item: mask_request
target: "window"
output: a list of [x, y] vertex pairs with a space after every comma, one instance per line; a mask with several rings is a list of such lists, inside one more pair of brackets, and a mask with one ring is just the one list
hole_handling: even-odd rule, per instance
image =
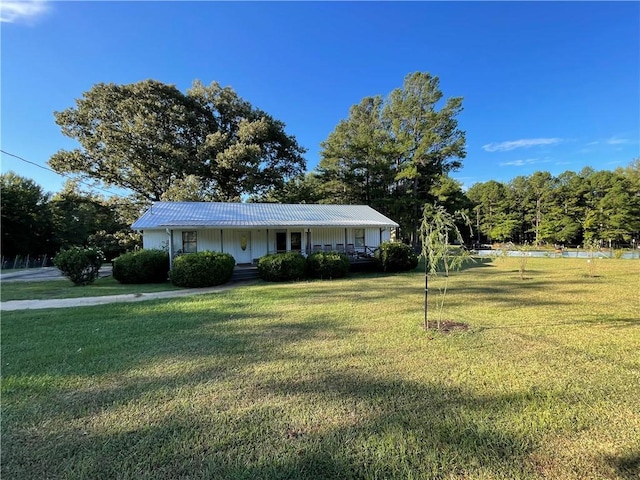
[[197, 231], [182, 231], [182, 249], [183, 253], [197, 253]]
[[290, 237], [291, 247], [291, 251], [301, 251], [302, 236], [301, 232], [291, 232]]
[[355, 238], [355, 246], [358, 247], [364, 247], [365, 245], [365, 230], [363, 229], [356, 229], [354, 230]]

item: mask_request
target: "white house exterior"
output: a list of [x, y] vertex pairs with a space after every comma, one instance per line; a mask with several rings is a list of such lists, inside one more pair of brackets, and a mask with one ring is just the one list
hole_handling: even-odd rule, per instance
[[305, 255], [317, 250], [333, 250], [342, 251], [354, 257], [371, 255], [381, 243], [390, 239], [398, 224], [368, 206], [354, 205], [191, 202], [156, 202], [132, 225], [133, 229], [143, 232], [143, 249], [167, 249], [172, 259], [176, 254], [210, 250], [229, 253], [235, 258], [237, 264], [250, 264], [266, 254], [289, 251], [298, 251]]

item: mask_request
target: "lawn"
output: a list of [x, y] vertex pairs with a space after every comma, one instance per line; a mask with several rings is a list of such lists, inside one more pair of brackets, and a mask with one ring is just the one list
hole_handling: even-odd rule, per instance
[[93, 284], [85, 286], [77, 286], [67, 279], [43, 281], [3, 281], [0, 290], [1, 301], [22, 300], [49, 299], [74, 298], [125, 294], [148, 293], [180, 289], [169, 282], [156, 284], [128, 285], [121, 284], [110, 276], [97, 279]]
[[[216, 295], [72, 309], [2, 313], [2, 478], [129, 479], [337, 479], [358, 478], [381, 479], [637, 479], [640, 473], [640, 310], [638, 295], [640, 260], [598, 260], [596, 277], [589, 277], [584, 259], [529, 259], [525, 280], [520, 280], [517, 258], [481, 262], [451, 277], [444, 317], [469, 324], [468, 331], [445, 334], [422, 331], [424, 279], [419, 272], [396, 275], [364, 275], [342, 280], [242, 286]], [[431, 281], [430, 294], [435, 298], [441, 279]]]

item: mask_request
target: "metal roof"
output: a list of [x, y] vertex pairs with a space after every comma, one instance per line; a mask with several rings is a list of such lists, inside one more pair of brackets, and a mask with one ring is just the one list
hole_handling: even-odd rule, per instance
[[292, 204], [260, 203], [179, 202], [155, 202], [131, 227], [136, 230], [183, 227], [304, 227], [322, 226], [331, 227], [398, 227], [398, 224], [370, 207], [363, 205]]

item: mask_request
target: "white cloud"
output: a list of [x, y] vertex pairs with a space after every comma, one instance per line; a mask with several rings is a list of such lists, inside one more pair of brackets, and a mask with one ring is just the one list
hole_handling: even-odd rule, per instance
[[627, 139], [621, 138], [614, 136], [606, 140], [606, 143], [610, 145], [616, 145], [632, 143]]
[[482, 147], [486, 152], [494, 152], [498, 151], [500, 152], [513, 150], [519, 148], [529, 148], [535, 146], [553, 145], [561, 142], [563, 140], [559, 138], [534, 138], [530, 139], [523, 139], [487, 144]]
[[13, 23], [22, 20], [29, 20], [39, 16], [47, 12], [49, 8], [45, 0], [24, 0], [20, 1], [0, 1], [0, 22]]
[[499, 165], [502, 166], [521, 166], [532, 165], [537, 163], [541, 163], [541, 160], [537, 158], [532, 158], [528, 159], [520, 159], [512, 161], [500, 163]]

